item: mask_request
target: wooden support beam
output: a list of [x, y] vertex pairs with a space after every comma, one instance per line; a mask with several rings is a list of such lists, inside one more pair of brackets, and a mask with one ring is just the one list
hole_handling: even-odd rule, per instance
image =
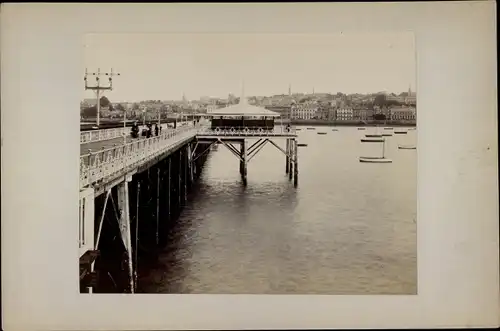
[[288, 175], [289, 171], [289, 164], [290, 166], [289, 160], [289, 156], [288, 156], [290, 149], [290, 140], [288, 139], [286, 139], [286, 154], [285, 152], [286, 156], [286, 172]]
[[288, 153], [279, 146], [272, 140], [267, 140], [285, 155], [285, 156], [289, 156], [290, 155], [289, 151]]
[[196, 151], [199, 144], [199, 141], [196, 141], [195, 147], [192, 149], [191, 154], [191, 160], [194, 156]]
[[265, 145], [268, 141], [268, 139], [265, 139], [263, 142], [255, 152], [251, 155], [249, 155], [249, 157], [247, 161], [248, 162], [250, 162], [253, 158], [254, 157], [256, 156]]
[[103, 223], [106, 211], [107, 205], [108, 200], [111, 193], [111, 189], [110, 188], [107, 192], [105, 199], [104, 205], [99, 225], [97, 237], [95, 247], [96, 251], [98, 248], [99, 243], [102, 230]]
[[251, 156], [256, 154], [261, 150], [262, 146], [263, 146], [267, 143], [268, 139], [259, 139], [259, 145], [255, 144], [252, 146], [256, 146], [255, 148], [251, 150], [249, 148], [248, 152], [248, 156]]
[[220, 139], [217, 140], [219, 141], [231, 151], [241, 162], [242, 160], [241, 154], [240, 156], [239, 153], [236, 152], [231, 149], [225, 142]]
[[212, 141], [214, 142], [210, 143], [206, 149], [195, 157], [192, 161], [193, 162], [194, 162], [200, 157], [210, 150], [211, 146], [215, 144], [216, 143], [218, 142], [216, 141]]
[[[226, 144], [227, 148], [229, 148], [235, 155], [239, 155], [241, 158], [241, 151], [237, 151], [239, 150], [233, 145], [232, 144], [228, 142], [223, 142]], [[241, 141], [240, 144], [241, 146]]]
[[226, 142], [232, 149], [233, 150], [236, 152], [238, 152], [238, 149], [230, 142]]
[[259, 139], [251, 145], [248, 149], [248, 154], [252, 153], [253, 150], [258, 148], [257, 144], [259, 144], [262, 140], [262, 138]]

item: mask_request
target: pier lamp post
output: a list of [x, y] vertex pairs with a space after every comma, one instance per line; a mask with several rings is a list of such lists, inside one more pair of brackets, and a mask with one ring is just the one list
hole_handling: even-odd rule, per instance
[[[99, 128], [100, 122], [100, 103], [101, 91], [110, 90], [110, 92], [113, 88], [113, 79], [112, 81], [113, 76], [118, 76], [121, 74], [113, 72], [112, 68], [110, 72], [101, 72], [99, 67], [97, 72], [89, 73], [86, 68], [84, 78], [85, 86], [85, 90], [92, 90], [96, 93], [97, 101], [96, 107], [97, 109], [96, 120], [96, 124]], [[90, 75], [94, 77], [96, 82], [95, 86], [89, 86], [87, 80], [88, 82], [87, 76]], [[108, 76], [108, 86], [101, 85], [100, 76]]]
[[146, 123], [145, 118], [146, 109], [144, 108], [142, 109], [143, 117], [143, 125], [144, 127]]

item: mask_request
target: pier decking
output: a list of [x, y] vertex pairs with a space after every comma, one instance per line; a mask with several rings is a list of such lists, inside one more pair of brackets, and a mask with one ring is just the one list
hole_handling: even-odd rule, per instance
[[[174, 150], [196, 136], [197, 129], [191, 126], [187, 126], [178, 129], [165, 131], [159, 136], [148, 138], [139, 138], [135, 139], [127, 138], [127, 144], [123, 144], [123, 138], [117, 138], [110, 140], [97, 142], [83, 147], [102, 147], [95, 151], [90, 148], [90, 153], [81, 154], [80, 159], [80, 190], [90, 186], [101, 186], [107, 184], [127, 171], [135, 171], [152, 159], [168, 152]], [[116, 146], [112, 146], [121, 140], [122, 144]], [[103, 193], [98, 189], [97, 194]]]
[[[212, 146], [221, 144], [237, 157], [243, 185], [247, 185], [247, 165], [268, 142], [285, 155], [286, 172], [296, 187], [298, 180], [298, 169], [297, 134], [294, 127], [274, 125], [274, 118], [280, 114], [249, 105], [244, 100], [236, 106], [224, 108], [218, 116], [209, 123], [184, 123], [175, 129], [164, 126], [160, 134], [149, 138], [131, 138], [130, 127], [82, 132], [80, 136], [80, 235], [79, 242], [81, 271], [80, 276], [80, 292], [91, 292], [98, 282], [94, 262], [106, 274], [117, 273], [118, 278], [122, 272], [109, 269], [106, 263], [100, 262], [101, 250], [107, 252], [106, 257], [121, 251], [122, 255], [116, 255], [110, 263], [120, 261], [128, 266], [119, 268], [128, 270], [127, 284], [123, 286], [121, 291], [134, 292], [136, 286], [137, 254], [139, 240], [143, 246], [153, 245], [153, 251], [165, 243], [165, 224], [178, 215], [186, 203], [188, 195], [196, 180]], [[285, 147], [279, 146], [278, 140], [285, 140]], [[106, 220], [114, 219], [113, 226]]]

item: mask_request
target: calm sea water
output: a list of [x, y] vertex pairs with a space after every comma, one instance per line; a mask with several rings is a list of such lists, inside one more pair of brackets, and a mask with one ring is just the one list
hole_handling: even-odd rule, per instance
[[[398, 144], [416, 144], [416, 131], [408, 131], [407, 135], [387, 136], [386, 157], [393, 159], [393, 164], [365, 164], [358, 161], [358, 156], [375, 156], [383, 153], [381, 144], [360, 143], [360, 138], [374, 129], [359, 132], [356, 128], [339, 127], [337, 132], [332, 132], [332, 128], [318, 128], [314, 131], [304, 128], [299, 134], [299, 143], [307, 143], [309, 147], [299, 147], [299, 185], [296, 189], [285, 173], [285, 156], [269, 143], [248, 165], [248, 186], [242, 187], [237, 159], [223, 146], [211, 153], [197, 189], [170, 234], [170, 243], [156, 263], [139, 269], [139, 291], [153, 293], [265, 294], [417, 294], [416, 201], [416, 178], [417, 150], [398, 150]], [[317, 131], [326, 131], [328, 135], [317, 135]]]

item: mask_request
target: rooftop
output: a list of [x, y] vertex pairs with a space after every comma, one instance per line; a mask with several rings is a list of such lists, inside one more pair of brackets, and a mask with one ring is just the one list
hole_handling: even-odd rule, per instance
[[231, 105], [223, 108], [220, 108], [209, 113], [206, 115], [213, 116], [232, 116], [257, 117], [261, 117], [265, 116], [270, 117], [279, 117], [280, 113], [269, 110], [265, 108], [252, 105], [249, 104], [247, 99], [243, 96], [242, 96], [239, 103], [235, 105]]

